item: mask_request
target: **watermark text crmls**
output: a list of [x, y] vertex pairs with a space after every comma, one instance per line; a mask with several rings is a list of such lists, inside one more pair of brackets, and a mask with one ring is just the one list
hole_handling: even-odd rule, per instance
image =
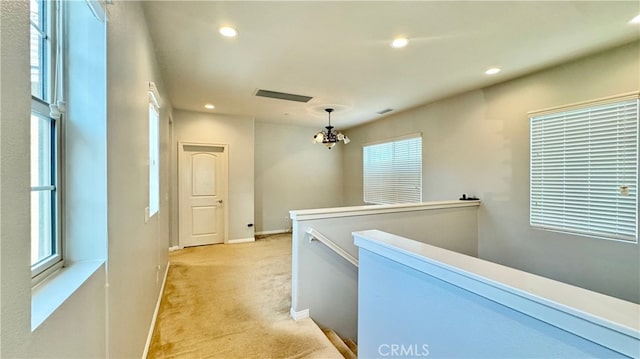
[[429, 354], [429, 348], [428, 344], [394, 344], [383, 344], [379, 345], [378, 350], [378, 354], [383, 357], [427, 357]]

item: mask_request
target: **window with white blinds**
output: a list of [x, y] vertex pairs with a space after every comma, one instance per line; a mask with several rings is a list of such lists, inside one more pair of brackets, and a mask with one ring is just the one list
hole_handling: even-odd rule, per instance
[[421, 202], [422, 194], [422, 138], [418, 133], [392, 141], [363, 146], [363, 153], [364, 203], [386, 204]]
[[637, 210], [638, 162], [638, 119], [639, 103], [637, 95], [579, 107], [567, 108], [530, 117], [530, 224], [534, 227], [602, 238], [636, 242], [638, 237]]

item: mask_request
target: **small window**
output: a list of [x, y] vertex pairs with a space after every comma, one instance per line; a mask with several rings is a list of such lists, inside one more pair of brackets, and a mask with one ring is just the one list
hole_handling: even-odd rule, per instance
[[530, 223], [532, 227], [602, 238], [637, 242], [638, 128], [638, 94], [631, 96], [533, 114], [530, 118]]
[[149, 218], [159, 211], [159, 189], [159, 120], [160, 98], [154, 84], [150, 82], [149, 93], [149, 103], [148, 107], [149, 111], [148, 115], [149, 127]]
[[363, 146], [363, 161], [364, 203], [381, 204], [408, 203], [422, 202], [422, 140], [421, 135], [417, 134], [386, 142], [367, 145]]

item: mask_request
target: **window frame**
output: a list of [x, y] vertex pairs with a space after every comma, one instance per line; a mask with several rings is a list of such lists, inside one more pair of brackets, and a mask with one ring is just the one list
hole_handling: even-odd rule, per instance
[[50, 191], [51, 200], [50, 219], [51, 246], [55, 249], [51, 255], [46, 257], [31, 265], [31, 272], [32, 278], [45, 277], [51, 272], [56, 270], [63, 266], [63, 247], [61, 231], [60, 210], [60, 174], [59, 138], [58, 121], [49, 116], [49, 105], [38, 99], [32, 98], [32, 115], [48, 119], [51, 127], [49, 148], [51, 165], [50, 173], [51, 177], [51, 184], [47, 186], [31, 186], [31, 193], [35, 192]]
[[[56, 40], [52, 35], [51, 36], [55, 17], [55, 7], [52, 1], [40, 0], [29, 0], [32, 2], [38, 2], [40, 7], [39, 19], [40, 27], [30, 19], [30, 29], [33, 27], [41, 40], [39, 44], [40, 78], [40, 95], [33, 94], [33, 87], [31, 96], [46, 102], [50, 100], [52, 90], [51, 85], [51, 81], [46, 82], [45, 80], [50, 80], [52, 71], [53, 42]], [[31, 65], [31, 57], [30, 60], [30, 67], [33, 69]], [[31, 43], [30, 50], [31, 52]]]
[[[148, 117], [149, 143], [149, 196], [148, 219], [159, 213], [160, 205], [160, 108], [161, 110], [160, 96], [154, 83], [150, 81], [148, 93], [148, 103], [149, 113]], [[151, 114], [153, 110], [155, 115]]]
[[[363, 176], [363, 200], [365, 204], [387, 204], [410, 203], [418, 203], [422, 202], [423, 190], [423, 163], [422, 154], [423, 150], [422, 133], [419, 132], [406, 135], [368, 143], [364, 144], [362, 152]], [[392, 146], [397, 143], [417, 139], [420, 141], [418, 153], [419, 157], [419, 169], [413, 172], [419, 174], [418, 187], [418, 193], [412, 195], [417, 195], [418, 198], [414, 201], [407, 202], [407, 201], [390, 200], [386, 200], [379, 198], [370, 198], [367, 194], [369, 193], [367, 184], [368, 180], [367, 171], [368, 173], [367, 160], [367, 149], [375, 146], [388, 145]], [[395, 197], [398, 197], [398, 188], [394, 188], [396, 194]], [[396, 160], [396, 159], [393, 153], [391, 160]], [[394, 173], [392, 168], [389, 173]]]
[[[54, 75], [54, 68], [56, 61], [56, 45], [55, 28], [59, 9], [56, 1], [32, 0], [39, 3], [41, 13], [39, 14], [42, 27], [38, 28], [32, 21], [31, 25], [40, 37], [40, 65], [39, 69], [40, 85], [39, 94], [32, 93], [30, 123], [32, 115], [50, 121], [50, 139], [48, 144], [50, 157], [50, 185], [44, 186], [30, 186], [30, 192], [50, 191], [51, 195], [50, 208], [50, 224], [49, 229], [51, 236], [52, 254], [30, 265], [32, 281], [34, 285], [40, 282], [51, 274], [64, 266], [64, 242], [62, 234], [62, 216], [61, 203], [62, 181], [61, 130], [60, 121], [52, 117], [50, 106], [53, 97]], [[30, 253], [35, 250], [30, 244]], [[33, 129], [31, 129], [31, 136], [33, 136]]]
[[[529, 112], [529, 127], [530, 135], [529, 152], [530, 156], [529, 193], [529, 223], [531, 228], [535, 229], [593, 238], [616, 241], [633, 244], [638, 243], [638, 212], [639, 208], [638, 187], [638, 165], [640, 162], [638, 158], [640, 147], [637, 142], [640, 137], [640, 93], [635, 92], [589, 101], [541, 110]], [[591, 206], [589, 202], [585, 202], [581, 212], [577, 212], [576, 206], [571, 204], [571, 196], [567, 196], [564, 191], [561, 194], [549, 199], [556, 202], [561, 199], [565, 201], [570, 200], [568, 205], [564, 202], [562, 208], [555, 211], [556, 212], [566, 213], [565, 204], [573, 214], [567, 215], [563, 214], [551, 215], [548, 208], [546, 213], [544, 207], [536, 202], [540, 202], [538, 190], [534, 188], [534, 180], [539, 181], [545, 181], [544, 172], [541, 175], [534, 171], [558, 171], [557, 167], [562, 166], [563, 171], [574, 171], [579, 169], [588, 173], [588, 179], [594, 178], [598, 180], [582, 186], [587, 188], [586, 192], [580, 192], [581, 195], [586, 196], [590, 193], [595, 193], [594, 197], [603, 197], [599, 188], [603, 185], [597, 183], [605, 180], [601, 177], [595, 178], [591, 173], [599, 169], [598, 166], [602, 166], [602, 161], [600, 153], [616, 153], [616, 166], [622, 157], [622, 168], [628, 167], [626, 162], [628, 155], [628, 151], [635, 152], [635, 156], [631, 155], [632, 161], [635, 161], [635, 167], [632, 167], [631, 174], [627, 171], [616, 170], [613, 175], [604, 178], [610, 179], [615, 177], [619, 191], [622, 191], [622, 186], [627, 185], [631, 190], [630, 194], [634, 196], [635, 204], [631, 200], [631, 205], [635, 206], [635, 210], [627, 211], [623, 211], [617, 210], [615, 216], [616, 224], [608, 227], [618, 227], [614, 230], [594, 229], [598, 225], [566, 225], [554, 224], [554, 222], [572, 221], [577, 224], [576, 219], [577, 217], [589, 219], [594, 210], [598, 213], [607, 212], [606, 209], [612, 205], [608, 204], [597, 205]], [[582, 166], [569, 169], [565, 166], [573, 165], [565, 160], [566, 152], [561, 152], [563, 155], [563, 162], [558, 165], [556, 157], [548, 157], [548, 161], [550, 162], [555, 160], [553, 169], [546, 167], [540, 170], [534, 168], [536, 165], [540, 167], [539, 160], [534, 152], [534, 141], [544, 141], [544, 139], [538, 140], [534, 139], [534, 121], [553, 120], [562, 117], [564, 121], [568, 117], [575, 122], [591, 130], [591, 126], [595, 126], [591, 121], [591, 113], [601, 111], [608, 111], [605, 106], [611, 107], [619, 103], [621, 108], [623, 103], [636, 102], [631, 106], [635, 106], [631, 119], [636, 121], [632, 125], [632, 129], [620, 134], [621, 121], [616, 122], [616, 129], [598, 129], [596, 137], [589, 136], [589, 140], [582, 140], [578, 143], [584, 147], [583, 151], [588, 151], [586, 155], [581, 155], [589, 160], [581, 160], [589, 163]], [[605, 132], [616, 133], [616, 146], [606, 147], [601, 146], [597, 148], [598, 156], [593, 160], [595, 164], [591, 166], [592, 156], [597, 156], [591, 152], [592, 141], [602, 140], [599, 133]], [[619, 224], [620, 218], [624, 219], [626, 214], [627, 219], [630, 212], [633, 216], [633, 224], [625, 226]], [[555, 126], [561, 127], [563, 131], [572, 130], [576, 130], [576, 125], [568, 125], [563, 123]], [[620, 209], [630, 205], [623, 200], [616, 200], [615, 202]], [[596, 120], [604, 121], [604, 115], [598, 115], [598, 117], [593, 117], [594, 122]], [[635, 148], [628, 150], [626, 144], [630, 142], [635, 144]], [[561, 176], [563, 181], [568, 175], [563, 172], [554, 176], [556, 177]], [[566, 142], [563, 136], [562, 147], [562, 151], [566, 151]], [[619, 142], [621, 138], [635, 136], [635, 140], [629, 139]], [[634, 232], [631, 234], [625, 234], [624, 228], [629, 228]], [[614, 203], [605, 198], [598, 201], [605, 203]], [[569, 184], [573, 187], [580, 187], [579, 183], [574, 185], [575, 179]], [[553, 149], [553, 153], [547, 156], [559, 156], [555, 152], [561, 151]], [[619, 147], [625, 148], [623, 154], [620, 154]], [[610, 222], [610, 218], [605, 218], [603, 223]], [[588, 116], [580, 114], [580, 112], [588, 113]], [[576, 121], [576, 119], [582, 119], [584, 123]], [[577, 142], [574, 135], [571, 141]], [[608, 196], [612, 196], [612, 193], [606, 192]], [[627, 122], [623, 122], [624, 126], [628, 126]], [[559, 136], [555, 131], [552, 135]], [[592, 188], [596, 188], [591, 191], [587, 190]], [[604, 148], [608, 152], [602, 152]], [[574, 158], [577, 154], [571, 154]], [[611, 166], [609, 162], [606, 162], [608, 166]], [[549, 219], [543, 218], [547, 215]], [[624, 119], [628, 121], [625, 115]], [[556, 147], [560, 145], [554, 144]]]

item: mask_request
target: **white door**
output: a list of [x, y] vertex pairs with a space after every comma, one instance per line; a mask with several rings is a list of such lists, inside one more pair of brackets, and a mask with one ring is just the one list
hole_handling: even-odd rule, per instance
[[227, 196], [227, 147], [223, 145], [199, 145], [181, 144], [179, 198], [179, 243], [181, 247], [186, 247], [225, 242], [225, 208]]

